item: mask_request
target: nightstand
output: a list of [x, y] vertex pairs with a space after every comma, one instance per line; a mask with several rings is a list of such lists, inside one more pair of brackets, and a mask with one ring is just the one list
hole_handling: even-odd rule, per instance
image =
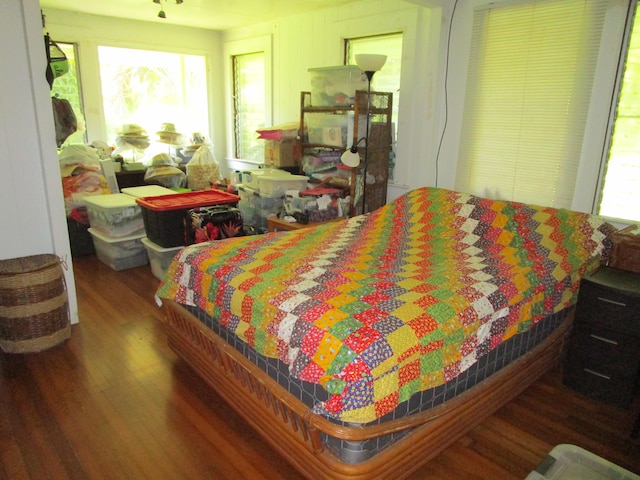
[[596, 399], [624, 408], [628, 408], [634, 396], [638, 384], [640, 369], [640, 274], [611, 267], [603, 267], [593, 274], [582, 279], [576, 310], [574, 326], [570, 338], [564, 364], [563, 383], [569, 387]]

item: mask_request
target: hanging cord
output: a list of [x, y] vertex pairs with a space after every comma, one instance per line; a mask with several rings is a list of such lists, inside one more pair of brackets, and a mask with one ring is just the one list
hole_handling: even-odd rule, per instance
[[447, 41], [447, 47], [445, 67], [444, 91], [445, 111], [443, 128], [441, 134], [436, 155], [435, 170], [435, 187], [438, 187], [440, 154], [442, 146], [448, 123], [448, 83], [449, 67], [450, 49], [452, 26], [458, 3], [458, 0], [456, 0], [453, 7], [450, 20]]

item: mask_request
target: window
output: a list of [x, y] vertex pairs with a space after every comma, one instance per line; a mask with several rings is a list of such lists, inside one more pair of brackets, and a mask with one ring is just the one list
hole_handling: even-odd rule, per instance
[[77, 131], [66, 139], [65, 144], [83, 144], [87, 143], [86, 136], [86, 127], [82, 101], [81, 87], [76, 58], [76, 45], [68, 43], [56, 42], [67, 58], [69, 63], [69, 71], [60, 77], [54, 79], [51, 95], [69, 101], [73, 109], [78, 124]]
[[[392, 34], [345, 39], [345, 64], [350, 65], [356, 65], [355, 55], [365, 53], [374, 53], [387, 55], [387, 59], [381, 71], [376, 73], [373, 78], [371, 88], [376, 91], [393, 93], [393, 100], [392, 121], [394, 125], [394, 152], [395, 150], [395, 143], [398, 121], [398, 115], [400, 92], [402, 49], [403, 36], [400, 32]], [[393, 177], [393, 161], [389, 170], [391, 180]]]
[[106, 132], [109, 142], [113, 142], [122, 126], [126, 124], [138, 124], [146, 130], [151, 141], [155, 140], [155, 132], [159, 131], [163, 123], [173, 123], [177, 131], [188, 137], [195, 132], [209, 132], [208, 111], [206, 61], [204, 56], [99, 46], [98, 50]]
[[234, 154], [236, 158], [245, 160], [264, 161], [264, 142], [258, 139], [257, 130], [265, 127], [266, 112], [265, 103], [265, 55], [261, 52], [232, 55], [233, 97], [234, 145], [235, 149]]
[[488, 197], [570, 208], [572, 203], [602, 32], [607, 5], [607, 0], [541, 0], [488, 6], [474, 11], [471, 47], [455, 189]]
[[640, 104], [637, 99], [640, 94], [640, 16], [636, 15], [633, 22], [620, 91], [617, 103], [615, 120], [605, 172], [598, 213], [612, 218], [636, 221], [640, 221]]

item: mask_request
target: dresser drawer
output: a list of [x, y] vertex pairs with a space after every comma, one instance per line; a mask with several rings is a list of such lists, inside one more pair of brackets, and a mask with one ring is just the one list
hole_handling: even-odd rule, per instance
[[624, 381], [635, 379], [640, 370], [640, 355], [638, 349], [638, 339], [629, 335], [597, 325], [576, 325], [571, 335], [567, 352], [567, 359], [575, 364], [579, 363], [581, 369], [587, 368], [606, 376]]
[[630, 272], [604, 266], [592, 275], [582, 280], [576, 310], [574, 327], [570, 337], [564, 363], [563, 382], [569, 387], [593, 398], [626, 408], [631, 404], [638, 385], [640, 370], [640, 275]]
[[633, 400], [640, 368], [640, 356], [636, 345], [629, 337], [622, 333], [601, 327], [581, 326], [576, 325], [571, 335], [564, 363], [563, 381], [566, 386], [591, 397], [626, 409]]
[[576, 312], [576, 323], [594, 323], [624, 332], [640, 336], [640, 298], [627, 292], [614, 289], [584, 280], [581, 285]]
[[623, 408], [628, 408], [632, 403], [636, 389], [636, 383], [635, 379], [614, 377], [610, 377], [600, 372], [581, 365], [580, 362], [572, 362], [568, 360], [564, 367], [563, 378], [564, 385], [576, 391], [595, 399]]

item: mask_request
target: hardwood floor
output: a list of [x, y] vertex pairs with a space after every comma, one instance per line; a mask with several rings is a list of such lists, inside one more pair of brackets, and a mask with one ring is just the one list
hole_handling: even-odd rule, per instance
[[[255, 437], [245, 423], [226, 408], [224, 403], [168, 348], [153, 296], [157, 282], [147, 266], [116, 273], [93, 256], [74, 259], [81, 322], [73, 327], [71, 338], [65, 344], [37, 354], [19, 355], [0, 354], [0, 479], [297, 479], [302, 478], [280, 456]], [[638, 400], [628, 412], [598, 403], [562, 387], [560, 371], [553, 371], [410, 477], [414, 479], [523, 479], [557, 443], [576, 444], [640, 474], [640, 440], [629, 438], [633, 421], [640, 410]]]

